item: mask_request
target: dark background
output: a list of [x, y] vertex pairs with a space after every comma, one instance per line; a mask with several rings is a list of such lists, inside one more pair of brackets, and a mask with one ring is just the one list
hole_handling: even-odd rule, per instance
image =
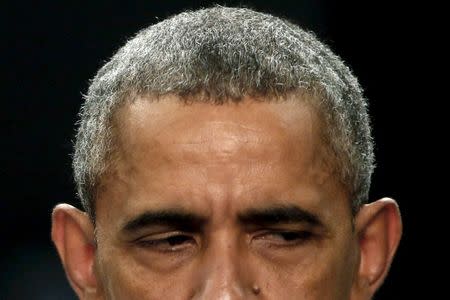
[[[75, 196], [70, 164], [75, 121], [82, 97], [97, 69], [130, 37], [138, 30], [185, 9], [192, 9], [211, 5], [206, 1], [81, 1], [72, 3], [65, 1], [15, 1], [2, 6], [2, 50], [7, 52], [1, 55], [2, 79], [0, 122], [2, 132], [0, 176], [1, 181], [0, 222], [1, 250], [0, 263], [0, 299], [74, 299], [50, 239], [50, 215], [53, 206], [59, 202], [66, 202], [79, 206]], [[430, 101], [430, 88], [423, 69], [431, 61], [423, 59], [424, 44], [431, 43], [427, 36], [427, 7], [422, 1], [413, 6], [412, 1], [403, 3], [396, 1], [343, 1], [306, 0], [298, 1], [215, 1], [220, 4], [243, 5], [285, 17], [314, 32], [351, 66], [363, 86], [370, 101], [370, 110], [376, 143], [377, 167], [373, 180], [371, 200], [391, 195], [400, 204], [404, 221], [404, 235], [399, 251], [387, 280], [375, 299], [434, 299], [435, 285], [429, 258], [437, 255], [433, 227], [437, 225], [427, 201], [433, 197], [430, 193], [434, 176], [429, 169], [433, 137], [430, 131], [433, 115], [423, 103]]]

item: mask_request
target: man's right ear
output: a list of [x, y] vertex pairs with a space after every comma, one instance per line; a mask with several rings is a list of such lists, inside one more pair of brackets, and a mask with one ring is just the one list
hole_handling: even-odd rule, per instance
[[54, 208], [52, 216], [52, 226], [51, 237], [57, 249], [70, 284], [80, 299], [94, 299], [99, 298], [99, 289], [94, 269], [95, 253], [95, 244], [94, 227], [88, 215], [87, 214], [68, 204], [59, 204]]

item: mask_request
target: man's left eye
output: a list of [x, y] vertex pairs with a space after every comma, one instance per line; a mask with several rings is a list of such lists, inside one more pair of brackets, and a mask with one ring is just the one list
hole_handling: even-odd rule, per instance
[[264, 241], [270, 243], [277, 246], [292, 246], [300, 244], [312, 238], [313, 234], [309, 231], [266, 231], [255, 236], [255, 240]]

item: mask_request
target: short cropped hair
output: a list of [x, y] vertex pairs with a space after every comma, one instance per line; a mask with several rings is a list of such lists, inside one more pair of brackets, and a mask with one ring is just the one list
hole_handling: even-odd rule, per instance
[[207, 101], [217, 104], [240, 101], [246, 96], [258, 96], [263, 99], [284, 98], [293, 93], [305, 93], [314, 96], [323, 122], [329, 148], [335, 159], [338, 172], [337, 176], [348, 192], [353, 213], [367, 200], [374, 164], [373, 143], [366, 99], [356, 78], [342, 60], [312, 34], [285, 20], [271, 15], [254, 11], [250, 9], [216, 6], [210, 8], [180, 13], [140, 31], [120, 49], [98, 72], [91, 82], [79, 115], [79, 124], [74, 145], [73, 164], [74, 176], [79, 197], [85, 210], [95, 220], [95, 199], [100, 180], [112, 165], [111, 159], [115, 137], [113, 118], [119, 106], [142, 95], [162, 96], [172, 94], [184, 99], [188, 97], [193, 101], [200, 96], [198, 101]]

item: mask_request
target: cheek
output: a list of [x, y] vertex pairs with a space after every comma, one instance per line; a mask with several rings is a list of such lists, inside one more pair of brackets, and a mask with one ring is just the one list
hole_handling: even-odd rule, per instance
[[252, 263], [258, 268], [256, 281], [267, 299], [282, 299], [286, 300], [291, 299], [316, 300], [321, 299], [344, 299], [348, 300], [350, 295], [355, 261], [353, 253], [349, 246], [339, 248], [339, 244], [329, 248], [315, 249], [314, 253], [304, 254], [302, 258], [291, 258], [277, 264], [263, 260]]
[[[330, 299], [349, 299], [355, 261], [350, 242], [343, 246], [336, 243], [331, 243], [319, 248], [307, 248], [294, 254], [285, 255], [249, 255], [245, 262], [241, 261], [239, 269], [246, 274], [249, 283], [253, 283], [261, 288], [261, 295], [268, 299], [300, 299], [307, 300]], [[188, 263], [179, 268], [163, 271], [154, 269], [155, 262], [144, 263], [126, 250], [111, 250], [109, 251], [99, 251], [97, 255], [97, 269], [107, 299], [191, 299], [204, 283], [205, 278], [199, 275], [202, 264]]]
[[169, 272], [159, 272], [147, 267], [151, 264], [146, 264], [129, 254], [123, 253], [119, 250], [111, 250], [98, 253], [97, 268], [106, 299], [146, 300], [155, 299], [189, 299], [189, 294], [191, 290], [189, 280], [192, 276], [188, 275], [193, 272], [188, 266]]

